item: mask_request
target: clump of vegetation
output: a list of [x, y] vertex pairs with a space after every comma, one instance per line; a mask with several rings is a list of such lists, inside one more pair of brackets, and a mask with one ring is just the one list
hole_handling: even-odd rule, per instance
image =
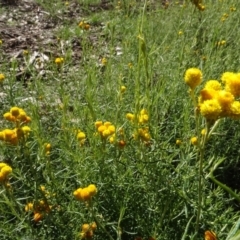
[[[237, 42], [240, 4], [233, 0], [205, 1], [171, 1], [162, 3], [154, 1], [63, 1], [57, 0], [51, 1], [39, 0], [35, 3], [47, 14], [47, 21], [57, 24], [50, 34], [43, 32], [41, 47], [30, 45], [12, 58], [8, 55], [11, 48], [6, 38], [0, 40], [1, 61], [0, 72], [1, 123], [0, 136], [0, 192], [1, 228], [0, 235], [2, 239], [66, 239], [167, 240], [171, 239], [214, 240], [221, 239], [234, 240], [239, 238], [240, 217], [239, 212], [240, 192], [238, 169], [239, 171], [240, 61], [236, 56], [240, 47]], [[1, 5], [4, 11], [19, 7], [20, 2], [15, 5]], [[10, 22], [11, 29], [19, 23]]]

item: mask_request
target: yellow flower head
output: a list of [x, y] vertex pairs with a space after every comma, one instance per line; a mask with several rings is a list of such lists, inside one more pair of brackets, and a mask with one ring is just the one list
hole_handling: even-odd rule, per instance
[[127, 113], [126, 116], [126, 117], [129, 121], [133, 121], [135, 116], [133, 116], [135, 115], [131, 113]]
[[86, 134], [84, 132], [80, 131], [81, 132], [78, 132], [77, 136], [77, 140], [79, 140], [80, 141], [85, 139], [86, 138]]
[[191, 144], [193, 145], [197, 145], [198, 141], [198, 138], [196, 137], [192, 137], [190, 140]]
[[107, 59], [105, 57], [101, 59], [101, 64], [104, 66], [108, 65], [107, 64]]
[[60, 57], [59, 57], [55, 59], [55, 63], [58, 65], [60, 65], [64, 62], [64, 58]]
[[121, 86], [120, 88], [120, 92], [123, 93], [126, 91], [126, 87], [125, 86]]
[[51, 149], [51, 144], [49, 143], [45, 143], [44, 146], [46, 152], [49, 152]]
[[215, 80], [209, 80], [205, 85], [204, 89], [210, 89], [218, 91], [222, 89], [222, 87], [219, 81]]
[[21, 129], [25, 136], [28, 136], [31, 130], [32, 129], [28, 126], [23, 126]]
[[201, 90], [199, 100], [198, 98], [199, 103], [203, 103], [204, 101], [209, 100], [216, 98], [216, 97], [218, 93], [216, 90], [209, 88], [203, 88], [205, 89]]
[[0, 83], [4, 81], [5, 77], [5, 75], [1, 73], [0, 74]]
[[204, 232], [206, 233], [203, 235], [205, 235], [204, 238], [205, 236], [204, 240], [217, 240], [217, 236], [216, 235], [213, 231], [208, 230]]
[[201, 105], [200, 103], [200, 111], [202, 115], [203, 116], [207, 119], [209, 119], [216, 120], [220, 115], [222, 111], [221, 105], [219, 103], [216, 99], [205, 100]]
[[207, 130], [205, 128], [201, 130], [201, 135], [206, 135]]
[[240, 119], [240, 103], [239, 101], [235, 101], [231, 104], [230, 111], [230, 117], [234, 119]]
[[86, 232], [90, 230], [90, 224], [86, 224], [86, 223], [82, 225], [82, 232]]
[[185, 76], [184, 79], [187, 85], [193, 90], [201, 83], [202, 79], [202, 73], [200, 69], [196, 68], [190, 68], [185, 72]]
[[36, 212], [35, 214], [34, 212], [34, 217], [33, 218], [34, 222], [38, 222], [43, 218], [43, 214]]
[[240, 73], [235, 73], [227, 72], [222, 75], [222, 80], [225, 85], [225, 90], [228, 91], [234, 95], [234, 97], [239, 97], [240, 95]]
[[11, 121], [16, 121], [16, 119], [10, 112], [6, 112], [3, 116], [6, 120]]
[[220, 90], [222, 91], [218, 91], [217, 99], [222, 109], [222, 110], [227, 111], [230, 109], [230, 105], [232, 104], [234, 100], [234, 96], [231, 93], [224, 90]]
[[96, 129], [97, 128], [101, 126], [102, 124], [103, 126], [103, 122], [101, 121], [96, 121], [95, 124]]
[[87, 188], [87, 190], [88, 190], [91, 197], [95, 195], [97, 193], [97, 189], [95, 185], [94, 184], [90, 184]]
[[13, 107], [10, 109], [10, 112], [14, 117], [18, 117], [20, 113], [20, 109], [17, 107]]
[[2, 163], [1, 161], [0, 166], [0, 182], [5, 181], [8, 177], [9, 174], [12, 173], [12, 168], [8, 165], [6, 163]]
[[205, 6], [202, 4], [198, 4], [197, 7], [200, 11], [204, 11], [205, 10]]
[[25, 205], [25, 210], [26, 212], [33, 211], [34, 208], [33, 203], [29, 203]]
[[176, 140], [176, 145], [181, 145], [182, 143], [183, 142], [179, 139]]

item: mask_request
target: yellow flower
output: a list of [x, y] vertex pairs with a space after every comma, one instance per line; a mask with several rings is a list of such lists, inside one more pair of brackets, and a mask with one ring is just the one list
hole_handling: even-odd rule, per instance
[[91, 228], [94, 232], [96, 230], [97, 226], [96, 222], [92, 222], [91, 224]]
[[64, 62], [64, 58], [60, 57], [59, 57], [55, 59], [55, 63], [58, 65], [60, 65]]
[[20, 109], [17, 107], [13, 107], [10, 109], [10, 113], [15, 117], [19, 117], [18, 116], [20, 113]]
[[179, 35], [183, 35], [183, 31], [179, 31], [178, 34]]
[[28, 126], [23, 126], [21, 129], [25, 136], [28, 136], [31, 130], [32, 129]]
[[84, 28], [85, 30], [89, 30], [90, 26], [90, 24], [85, 24]]
[[126, 91], [126, 87], [125, 86], [121, 86], [120, 88], [120, 92], [123, 93]]
[[103, 125], [102, 125], [98, 127], [97, 131], [101, 134], [107, 129], [107, 127]]
[[210, 89], [218, 91], [222, 89], [222, 87], [219, 81], [215, 80], [209, 80], [205, 85], [204, 89]]
[[234, 7], [230, 7], [230, 11], [236, 11], [236, 8]]
[[198, 138], [196, 137], [192, 137], [190, 140], [191, 144], [196, 145], [197, 145], [198, 141]]
[[2, 45], [2, 43], [3, 43], [1, 39], [0, 40], [0, 45]]
[[183, 142], [179, 139], [176, 140], [176, 145], [181, 145], [182, 143]]
[[126, 117], [129, 121], [133, 121], [134, 119], [134, 114], [130, 113], [128, 113], [127, 112]]
[[81, 21], [78, 25], [80, 28], [85, 30], [89, 30], [90, 26], [91, 25], [85, 22], [86, 21]]
[[222, 91], [218, 91], [217, 97], [217, 101], [218, 101], [223, 111], [228, 111], [230, 109], [230, 105], [233, 103], [234, 99], [234, 97], [231, 93], [224, 90], [220, 90]]
[[101, 126], [103, 123], [102, 121], [96, 121], [95, 124], [96, 129], [97, 128]]
[[198, 4], [197, 7], [200, 11], [204, 11], [205, 10], [205, 6], [201, 4]]
[[217, 236], [216, 235], [213, 231], [208, 230], [204, 232], [206, 233], [204, 234], [205, 236], [204, 240], [217, 240]]
[[89, 231], [90, 229], [90, 225], [88, 224], [83, 224], [82, 227], [82, 231], [85, 232]]
[[130, 69], [133, 68], [133, 64], [131, 63], [132, 62], [128, 63], [128, 66]]
[[3, 116], [6, 120], [10, 121], [14, 121], [17, 119], [9, 112], [5, 113]]
[[23, 50], [23, 55], [28, 55], [29, 53], [29, 51], [27, 50]]
[[225, 85], [225, 90], [228, 91], [234, 95], [234, 97], [239, 97], [240, 95], [240, 73], [235, 73], [227, 72], [222, 75], [222, 80]]
[[0, 74], [0, 83], [4, 81], [5, 77], [5, 75], [1, 73]]
[[223, 39], [220, 43], [221, 45], [225, 45], [226, 43], [225, 39], [224, 41]]
[[200, 69], [196, 68], [190, 68], [185, 72], [185, 76], [184, 79], [187, 85], [193, 90], [201, 83], [202, 79], [202, 73]]
[[73, 192], [73, 194], [77, 200], [87, 201], [91, 199], [91, 197], [92, 197], [96, 194], [97, 190], [96, 186], [94, 184], [90, 184], [88, 187], [84, 188], [79, 188]]
[[82, 141], [80, 140], [84, 140], [86, 138], [86, 134], [84, 132], [80, 131], [77, 135], [77, 140]]
[[220, 115], [222, 111], [221, 105], [219, 103], [216, 99], [205, 100], [201, 105], [200, 103], [200, 111], [202, 115], [203, 116], [207, 119], [209, 119], [216, 120]]
[[51, 144], [49, 143], [45, 143], [44, 146], [46, 152], [49, 152], [51, 149]]
[[204, 101], [209, 100], [216, 98], [216, 97], [218, 93], [216, 90], [208, 88], [204, 88], [206, 89], [201, 90], [200, 95], [198, 101], [199, 103], [203, 103]]
[[8, 177], [9, 174], [12, 173], [12, 168], [8, 165], [6, 163], [2, 163], [1, 161], [0, 166], [0, 182], [1, 182], [5, 181]]
[[97, 189], [95, 185], [94, 184], [90, 184], [87, 188], [88, 191], [91, 197], [93, 196], [97, 193]]
[[231, 104], [230, 111], [230, 117], [234, 119], [240, 119], [240, 103], [239, 101], [235, 101]]
[[101, 64], [104, 66], [108, 65], [107, 64], [107, 59], [105, 57], [101, 59]]
[[34, 212], [34, 217], [33, 218], [34, 222], [39, 222], [43, 217], [44, 216], [40, 213], [36, 212], [35, 214]]
[[201, 135], [205, 135], [206, 133], [206, 129], [205, 128], [201, 130]]
[[26, 203], [25, 210], [26, 212], [33, 211], [33, 203], [28, 203], [27, 205]]

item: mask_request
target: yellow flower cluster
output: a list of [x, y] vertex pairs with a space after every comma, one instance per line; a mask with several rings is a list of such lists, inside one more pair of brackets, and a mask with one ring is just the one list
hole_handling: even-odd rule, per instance
[[7, 180], [8, 176], [12, 171], [12, 168], [8, 165], [5, 163], [1, 162], [0, 165], [0, 182], [3, 182]]
[[95, 185], [94, 184], [90, 184], [88, 187], [83, 188], [79, 188], [73, 192], [73, 194], [77, 200], [87, 201], [91, 200], [92, 197], [97, 193], [97, 189]]
[[51, 145], [50, 143], [45, 143], [44, 146], [45, 155], [47, 156], [50, 155]]
[[204, 11], [205, 10], [205, 6], [202, 4], [202, 0], [191, 0], [191, 1], [200, 11]]
[[41, 201], [36, 201], [32, 203], [32, 202], [26, 204], [25, 207], [25, 211], [28, 212], [33, 212], [33, 219], [36, 223], [43, 219], [44, 215], [44, 214], [48, 214], [51, 210], [52, 208], [53, 207], [49, 205], [47, 201], [43, 200], [39, 200]]
[[4, 114], [4, 118], [9, 121], [19, 123], [19, 124], [23, 123], [27, 123], [31, 121], [31, 119], [22, 108], [14, 107], [12, 107], [9, 112], [8, 112]]
[[93, 234], [97, 227], [97, 224], [94, 222], [90, 224], [84, 223], [81, 228], [82, 230], [80, 234], [81, 239], [85, 239], [92, 238], [93, 236]]
[[29, 126], [23, 126], [21, 125], [31, 121], [31, 118], [28, 116], [27, 115], [23, 109], [16, 107], [12, 107], [9, 112], [8, 112], [4, 114], [4, 118], [9, 121], [14, 122], [16, 126], [14, 129], [5, 129], [2, 131], [0, 131], [0, 140], [4, 141], [13, 145], [17, 145], [20, 139], [25, 139], [29, 134], [31, 130]]
[[85, 22], [86, 21], [81, 21], [78, 25], [80, 28], [85, 30], [89, 30], [90, 26], [91, 25]]
[[54, 194], [50, 194], [48, 190], [47, 192], [45, 186], [41, 185], [40, 188], [41, 192], [43, 193], [45, 197], [44, 200], [37, 200], [33, 202], [30, 202], [25, 205], [25, 211], [28, 212], [32, 212], [33, 214], [33, 219], [36, 223], [43, 219], [44, 215], [49, 214], [52, 209], [52, 205], [49, 205], [48, 200], [49, 197], [56, 195]]
[[149, 143], [149, 142], [151, 138], [149, 131], [149, 127], [147, 126], [149, 119], [149, 115], [146, 109], [142, 109], [139, 114], [135, 115], [131, 113], [127, 113], [126, 116], [127, 119], [132, 122], [137, 124], [138, 126], [138, 128], [133, 135], [134, 139], [136, 140], [140, 140], [145, 143]]
[[221, 18], [222, 23], [223, 22], [230, 16], [226, 13], [225, 12]]
[[[149, 116], [147, 111], [146, 109], [142, 109], [137, 117], [137, 120], [138, 124], [147, 124], [149, 120]], [[134, 122], [136, 117], [135, 115], [131, 113], [127, 113], [126, 116], [126, 118], [130, 121]]]
[[222, 79], [222, 84], [216, 80], [209, 80], [201, 91], [198, 101], [199, 108], [200, 112], [206, 119], [211, 120], [217, 120], [218, 118], [229, 117], [236, 119], [240, 119], [240, 101], [235, 100], [240, 97], [240, 73], [226, 72], [222, 76], [221, 81]]
[[226, 41], [225, 40], [221, 40], [221, 41], [216, 42], [216, 44], [218, 47], [226, 45]]
[[109, 121], [105, 122], [100, 121], [96, 121], [95, 124], [95, 126], [99, 135], [104, 139], [106, 139], [114, 135], [116, 130], [115, 126], [110, 122]]

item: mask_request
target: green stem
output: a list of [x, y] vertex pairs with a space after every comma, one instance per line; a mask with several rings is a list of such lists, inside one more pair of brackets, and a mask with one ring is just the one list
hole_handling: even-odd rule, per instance
[[109, 238], [111, 240], [115, 240], [113, 238], [108, 232], [105, 228], [106, 227], [103, 227], [101, 223], [98, 221], [96, 217], [94, 217], [94, 221], [98, 224], [96, 225], [99, 226], [106, 234]]
[[206, 134], [204, 134], [203, 139], [201, 143], [198, 144], [200, 144], [199, 149], [199, 174], [198, 191], [198, 205], [197, 216], [196, 223], [196, 227], [195, 229], [197, 233], [199, 229], [200, 218], [202, 209], [203, 193], [202, 191], [203, 187], [203, 162], [205, 150], [205, 146], [207, 141], [207, 138], [209, 130], [209, 125], [207, 122], [206, 127]]

